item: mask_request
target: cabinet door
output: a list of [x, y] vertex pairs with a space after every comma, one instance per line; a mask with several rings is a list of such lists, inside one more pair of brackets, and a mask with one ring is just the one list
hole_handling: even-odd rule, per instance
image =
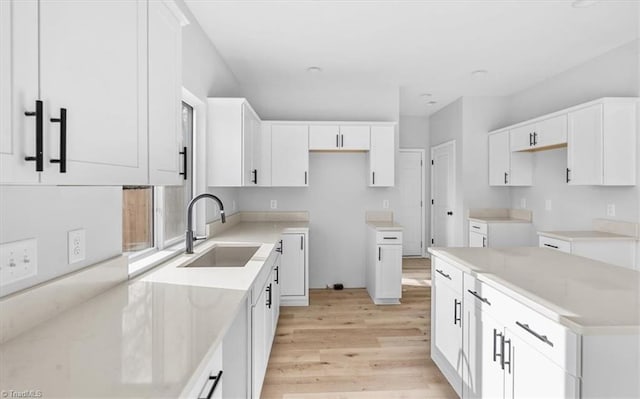
[[280, 288], [280, 292], [282, 296], [300, 296], [305, 295], [306, 290], [305, 261], [305, 248], [306, 246], [304, 234], [282, 234], [282, 251], [279, 278], [281, 283]]
[[460, 294], [456, 292], [446, 284], [438, 284], [435, 288], [435, 318], [434, 338], [433, 336], [435, 346], [449, 363], [453, 369], [457, 370], [461, 377], [462, 373], [462, 355], [461, 300]]
[[561, 115], [559, 116], [541, 121], [536, 124], [534, 144], [536, 148], [565, 144], [567, 143], [567, 115]]
[[252, 160], [253, 168], [255, 171], [251, 177], [253, 182], [252, 185], [263, 186], [271, 186], [271, 156], [270, 135], [264, 133], [262, 123], [258, 117], [251, 119], [253, 138], [253, 151]]
[[252, 389], [253, 393], [252, 397], [260, 397], [261, 390], [266, 371], [266, 367], [268, 360], [266, 357], [266, 338], [267, 331], [265, 322], [268, 313], [267, 302], [267, 296], [265, 290], [262, 290], [260, 296], [252, 308], [252, 324], [251, 328], [252, 344]]
[[494, 186], [503, 186], [508, 185], [508, 181], [510, 170], [510, 158], [511, 152], [509, 144], [510, 140], [510, 135], [508, 131], [494, 134], [489, 136], [489, 185]]
[[183, 136], [181, 126], [181, 95], [182, 79], [181, 62], [182, 58], [181, 41], [182, 20], [180, 15], [176, 15], [167, 1], [154, 1], [149, 3], [148, 10], [148, 70], [149, 76], [148, 99], [149, 113], [148, 117], [149, 129], [149, 183], [153, 185], [181, 185], [185, 179], [180, 174], [183, 170], [183, 157], [188, 155], [179, 153], [183, 150]]
[[365, 151], [370, 149], [370, 125], [353, 126], [340, 126], [340, 148], [344, 150], [361, 150]]
[[340, 130], [338, 125], [309, 125], [309, 150], [337, 150], [340, 146]]
[[531, 124], [515, 128], [510, 130], [510, 151], [519, 151], [528, 150], [532, 149], [533, 145], [533, 134], [536, 128], [536, 124]]
[[308, 186], [309, 147], [308, 136], [308, 125], [273, 125], [271, 133], [272, 147], [272, 186]]
[[281, 293], [280, 284], [280, 257], [278, 257], [273, 273], [272, 298], [272, 332], [274, 339], [279, 318], [280, 308], [280, 297]]
[[376, 187], [392, 187], [395, 183], [395, 126], [371, 126], [370, 137], [369, 168], [369, 186]]
[[507, 329], [505, 343], [505, 359], [510, 359], [510, 364], [505, 365], [505, 398], [515, 398], [519, 399], [530, 398], [559, 398], [578, 398], [578, 380], [569, 374], [538, 351]]
[[482, 234], [478, 233], [474, 231], [469, 231], [469, 247], [486, 247], [487, 245], [486, 240], [486, 236]]
[[35, 156], [36, 150], [36, 117], [26, 116], [25, 111], [35, 111], [35, 102], [38, 98], [38, 2], [34, 0], [2, 0], [0, 4], [0, 183], [12, 183], [31, 184], [39, 182], [39, 174], [36, 170], [35, 162], [25, 160], [25, 156]]
[[402, 245], [378, 245], [378, 256], [376, 266], [376, 298], [401, 298], [402, 288]]
[[485, 312], [476, 307], [472, 301], [465, 301], [464, 338], [463, 346], [465, 357], [463, 392], [463, 398], [502, 398], [504, 391], [504, 375], [501, 364], [501, 338], [504, 331], [504, 327]]
[[598, 185], [603, 183], [603, 137], [602, 133], [603, 125], [603, 113], [602, 104], [598, 104], [592, 106], [568, 113], [568, 183], [572, 185]]
[[[147, 2], [142, 0], [117, 2], [75, 2], [53, 0], [39, 2], [40, 32], [40, 92], [45, 103], [45, 173], [42, 181], [48, 184], [147, 184], [148, 156], [147, 133], [147, 55], [146, 51], [147, 23]], [[49, 162], [60, 157], [60, 123], [50, 122], [50, 118], [59, 118], [61, 108], [67, 108], [66, 137], [67, 173], [58, 173], [58, 165]]]
[[257, 118], [251, 109], [246, 104], [242, 104], [242, 109], [242, 186], [252, 186], [256, 185], [254, 175], [254, 170], [257, 170], [256, 162], [254, 162], [254, 143], [255, 137], [258, 132], [255, 131], [256, 126], [255, 121]]

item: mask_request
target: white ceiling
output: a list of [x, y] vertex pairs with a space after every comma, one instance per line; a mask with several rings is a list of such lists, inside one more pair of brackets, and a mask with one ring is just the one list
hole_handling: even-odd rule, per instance
[[[427, 115], [463, 95], [507, 95], [517, 92], [637, 38], [638, 37], [638, 0], [603, 0], [588, 8], [573, 8], [571, 0], [381, 1], [308, 1], [256, 1], [184, 0], [244, 88], [267, 87], [272, 90], [282, 87], [306, 87], [313, 81], [332, 87], [396, 86], [400, 91], [400, 113], [404, 115]], [[486, 69], [490, 72], [484, 79], [472, 79], [470, 71]], [[314, 76], [305, 70], [311, 66], [320, 66], [324, 71]], [[431, 99], [420, 98], [420, 93], [432, 93]], [[428, 100], [438, 101], [434, 106], [426, 106]]]

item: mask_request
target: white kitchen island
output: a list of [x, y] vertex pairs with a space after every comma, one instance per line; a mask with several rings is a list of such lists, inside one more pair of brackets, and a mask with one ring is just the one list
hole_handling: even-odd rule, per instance
[[432, 248], [432, 295], [431, 356], [458, 394], [465, 398], [525, 398], [638, 398], [640, 392], [640, 272], [544, 248]]

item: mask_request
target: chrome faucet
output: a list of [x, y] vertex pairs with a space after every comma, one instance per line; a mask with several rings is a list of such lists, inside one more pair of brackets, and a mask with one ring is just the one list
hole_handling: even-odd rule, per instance
[[195, 237], [192, 227], [192, 210], [195, 203], [199, 200], [203, 198], [209, 198], [217, 202], [220, 208], [221, 222], [225, 223], [226, 221], [223, 203], [219, 198], [214, 195], [207, 193], [203, 193], [193, 198], [189, 203], [187, 207], [187, 221], [186, 238], [185, 243], [186, 249], [185, 253], [189, 254], [193, 254], [193, 245], [194, 241], [205, 238]]

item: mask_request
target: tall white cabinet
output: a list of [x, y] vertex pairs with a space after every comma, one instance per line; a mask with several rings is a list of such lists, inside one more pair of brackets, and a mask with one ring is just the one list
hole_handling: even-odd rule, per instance
[[395, 183], [395, 125], [375, 125], [371, 127], [371, 133], [369, 157], [369, 186], [376, 187], [392, 187]]
[[[181, 27], [186, 21], [172, 1], [149, 2], [142, 0], [119, 2], [20, 1], [1, 1], [0, 8], [3, 34], [0, 40], [2, 92], [0, 146], [0, 182], [10, 184], [120, 185], [149, 183], [149, 159], [153, 159], [151, 183], [164, 181], [159, 175], [177, 172], [180, 98]], [[154, 144], [149, 148], [149, 136]], [[171, 151], [171, 158], [164, 158]]]

